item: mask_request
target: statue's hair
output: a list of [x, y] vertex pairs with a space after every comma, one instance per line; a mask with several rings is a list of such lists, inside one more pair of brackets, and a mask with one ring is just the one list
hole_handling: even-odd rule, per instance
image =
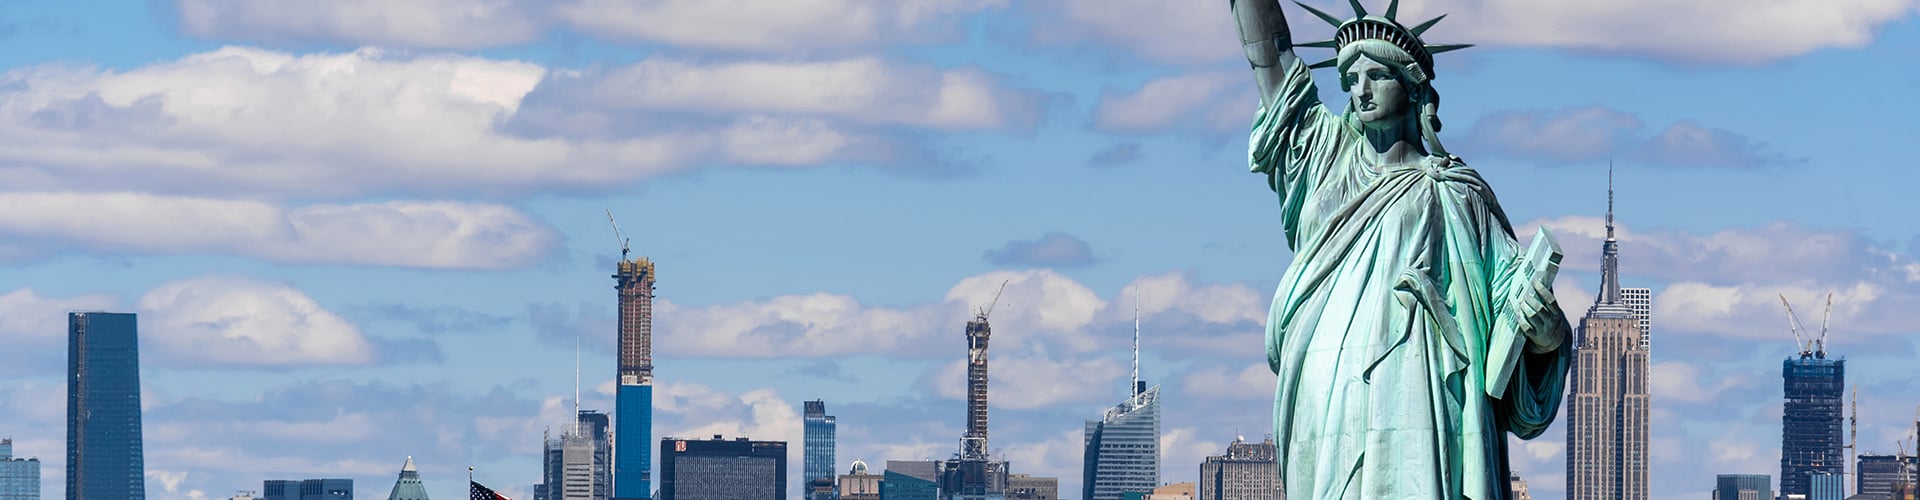
[[1394, 69], [1396, 76], [1407, 89], [1410, 104], [1421, 112], [1418, 117], [1408, 117], [1417, 120], [1423, 135], [1432, 153], [1445, 156], [1447, 152], [1438, 140], [1437, 133], [1442, 126], [1437, 114], [1439, 95], [1417, 63], [1413, 55], [1390, 42], [1374, 39], [1361, 39], [1340, 47], [1336, 60], [1343, 90], [1352, 91], [1346, 79], [1346, 73], [1360, 57], [1366, 57]]

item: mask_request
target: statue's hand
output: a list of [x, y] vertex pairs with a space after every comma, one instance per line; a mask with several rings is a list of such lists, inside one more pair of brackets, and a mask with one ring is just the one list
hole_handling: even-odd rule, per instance
[[1520, 332], [1526, 337], [1529, 350], [1535, 352], [1551, 351], [1565, 342], [1565, 333], [1558, 327], [1563, 315], [1551, 286], [1556, 277], [1561, 254], [1549, 231], [1542, 227], [1523, 257], [1515, 260], [1514, 265], [1519, 267], [1508, 283], [1509, 289], [1506, 304]]

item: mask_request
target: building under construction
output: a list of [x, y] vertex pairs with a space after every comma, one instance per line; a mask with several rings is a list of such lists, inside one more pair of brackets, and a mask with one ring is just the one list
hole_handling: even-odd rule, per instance
[[[995, 460], [988, 455], [988, 343], [991, 331], [988, 319], [993, 308], [991, 302], [987, 307], [978, 311], [965, 327], [967, 346], [967, 397], [966, 430], [960, 441], [960, 452], [945, 463], [940, 472], [940, 496], [942, 500], [1005, 500], [1008, 489], [1008, 464], [1003, 460]], [[999, 293], [995, 293], [994, 303], [998, 301]]]
[[[1825, 344], [1826, 329], [1825, 320], [1817, 337], [1810, 332], [1803, 338], [1799, 322], [1783, 295], [1780, 300], [1787, 311], [1791, 329], [1799, 346], [1797, 356], [1783, 360], [1782, 367], [1784, 396], [1779, 486], [1779, 494], [1815, 498], [1816, 483], [1840, 485], [1846, 468], [1843, 453], [1846, 444], [1843, 440], [1845, 360], [1828, 359]], [[1832, 298], [1828, 297], [1827, 310], [1830, 316]]]
[[[651, 348], [652, 306], [655, 286], [655, 265], [645, 257], [629, 259], [628, 242], [615, 223], [613, 229], [621, 247], [621, 256], [614, 275], [618, 300], [617, 322], [618, 338], [618, 382], [616, 393], [614, 455], [614, 497], [620, 500], [648, 500], [652, 494], [652, 460], [649, 444], [651, 440], [652, 367]], [[613, 224], [613, 216], [608, 212], [609, 221]]]

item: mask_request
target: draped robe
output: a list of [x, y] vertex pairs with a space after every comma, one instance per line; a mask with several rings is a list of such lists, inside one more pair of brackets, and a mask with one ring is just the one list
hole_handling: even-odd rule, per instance
[[[1506, 432], [1529, 440], [1550, 425], [1561, 399], [1572, 344], [1565, 314], [1551, 298], [1551, 276], [1541, 277], [1520, 265], [1522, 249], [1486, 181], [1457, 158], [1430, 156], [1412, 164], [1380, 165], [1351, 117], [1332, 114], [1319, 102], [1308, 69], [1295, 63], [1287, 70], [1281, 95], [1258, 111], [1250, 140], [1250, 165], [1266, 175], [1279, 200], [1287, 241], [1295, 255], [1274, 297], [1266, 333], [1266, 353], [1277, 378], [1274, 417], [1278, 457], [1289, 499], [1506, 499], [1509, 495]], [[1500, 322], [1540, 331], [1510, 364], [1488, 356]], [[1544, 280], [1546, 307], [1533, 315], [1521, 312], [1518, 298]], [[1485, 387], [1500, 369], [1511, 375], [1502, 391]]]

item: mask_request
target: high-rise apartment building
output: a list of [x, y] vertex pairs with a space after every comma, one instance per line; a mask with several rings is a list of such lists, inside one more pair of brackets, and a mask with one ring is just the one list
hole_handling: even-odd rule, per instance
[[1713, 493], [1713, 500], [1774, 500], [1771, 491], [1771, 477], [1764, 474], [1721, 474], [1716, 477], [1716, 487]]
[[1618, 246], [1612, 212], [1612, 191], [1610, 187], [1599, 295], [1576, 331], [1574, 358], [1569, 371], [1566, 405], [1566, 456], [1567, 498], [1571, 500], [1648, 500], [1649, 491], [1649, 443], [1650, 395], [1648, 391], [1651, 298], [1635, 298], [1632, 305], [1619, 280]]
[[1844, 472], [1843, 437], [1843, 406], [1845, 371], [1845, 360], [1826, 359], [1824, 348], [1810, 348], [1782, 362], [1785, 399], [1782, 418], [1781, 471], [1779, 485], [1780, 495], [1800, 495], [1812, 499], [1814, 475], [1839, 475]]
[[129, 313], [77, 312], [69, 314], [66, 494], [67, 500], [141, 500], [145, 498], [137, 326], [136, 315]]
[[834, 500], [835, 477], [834, 473], [836, 420], [834, 416], [826, 414], [823, 400], [803, 401], [803, 483], [809, 500]]
[[1284, 500], [1285, 496], [1276, 459], [1276, 445], [1271, 436], [1262, 442], [1252, 444], [1239, 437], [1229, 444], [1224, 455], [1207, 456], [1201, 465], [1197, 489], [1200, 500]]
[[782, 441], [752, 441], [744, 437], [727, 440], [716, 434], [711, 440], [697, 440], [666, 438], [661, 441], [660, 500], [783, 500], [787, 498], [787, 443]]
[[618, 301], [617, 319], [618, 339], [618, 384], [616, 390], [614, 453], [615, 497], [622, 500], [644, 500], [652, 497], [651, 419], [653, 378], [651, 351], [652, 305], [655, 294], [655, 265], [647, 258], [628, 259], [628, 250], [623, 239], [621, 260], [616, 264], [615, 278]]
[[304, 480], [264, 480], [261, 500], [353, 500], [353, 484], [351, 479], [308, 479]]
[[41, 499], [40, 462], [37, 458], [18, 458], [13, 456], [11, 438], [0, 439], [0, 500], [37, 500]]
[[982, 309], [966, 324], [964, 332], [967, 344], [967, 383], [966, 430], [960, 441], [960, 451], [940, 468], [937, 481], [941, 500], [988, 500], [1005, 498], [1009, 470], [1007, 462], [988, 456], [988, 350], [991, 328], [988, 319], [991, 309]]

